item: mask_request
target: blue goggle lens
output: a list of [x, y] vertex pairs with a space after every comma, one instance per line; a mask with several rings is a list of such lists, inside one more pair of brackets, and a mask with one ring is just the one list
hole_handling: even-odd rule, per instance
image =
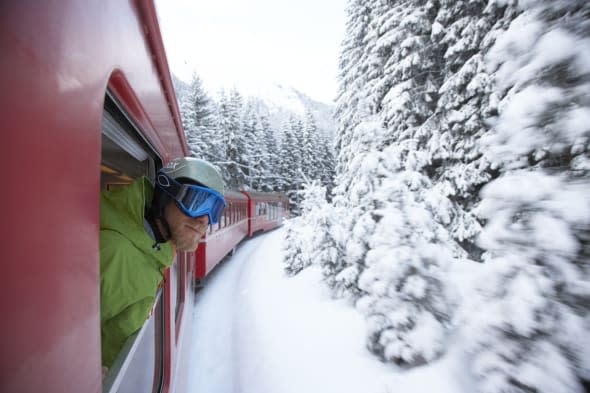
[[209, 224], [217, 224], [225, 207], [225, 200], [223, 196], [215, 191], [205, 187], [194, 185], [180, 183], [163, 173], [159, 173], [157, 180], [158, 186], [174, 199], [179, 207], [187, 216], [196, 217], [207, 215], [209, 219]]

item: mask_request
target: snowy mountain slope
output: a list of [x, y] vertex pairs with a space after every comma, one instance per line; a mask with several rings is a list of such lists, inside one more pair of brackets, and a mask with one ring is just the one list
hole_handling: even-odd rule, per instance
[[309, 110], [313, 115], [319, 128], [324, 136], [331, 139], [335, 131], [335, 123], [333, 119], [333, 105], [324, 103], [314, 100], [305, 94], [290, 86], [278, 83], [270, 84], [258, 84], [255, 86], [242, 85], [236, 86], [237, 90], [246, 97], [249, 97], [258, 107], [263, 112], [268, 112], [270, 123], [274, 128], [279, 129], [282, 123], [292, 115], [295, 115], [303, 119], [306, 111]]
[[[289, 120], [290, 116], [295, 116], [303, 121], [307, 110], [311, 111], [322, 135], [330, 141], [334, 138], [336, 125], [333, 117], [334, 105], [317, 101], [311, 98], [304, 93], [290, 86], [278, 83], [229, 83], [224, 86], [211, 86], [204, 79], [203, 84], [211, 98], [218, 102], [222, 90], [227, 94], [230, 90], [235, 89], [243, 96], [245, 102], [250, 102], [254, 105], [258, 112], [267, 114], [271, 125], [275, 130], [280, 130], [283, 123]], [[183, 91], [187, 90], [187, 84], [174, 75], [173, 78], [177, 91]]]

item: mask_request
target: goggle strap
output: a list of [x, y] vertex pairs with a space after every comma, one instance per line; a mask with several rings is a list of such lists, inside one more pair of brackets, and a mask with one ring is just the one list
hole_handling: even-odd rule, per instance
[[157, 183], [160, 188], [170, 196], [176, 200], [181, 189], [181, 184], [176, 181], [172, 178], [163, 173], [158, 173], [157, 178]]

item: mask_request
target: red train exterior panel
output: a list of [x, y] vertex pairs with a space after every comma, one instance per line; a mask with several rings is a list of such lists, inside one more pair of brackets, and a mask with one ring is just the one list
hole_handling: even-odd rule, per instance
[[[196, 259], [196, 279], [202, 279], [228, 254], [247, 236], [248, 230], [248, 218], [246, 214], [246, 207], [248, 200], [246, 196], [238, 192], [227, 190], [224, 195], [227, 205], [222, 218], [219, 224], [213, 226], [212, 230], [207, 235], [201, 242], [197, 250]], [[241, 206], [243, 214], [239, 214]]]
[[[100, 345], [99, 252], [99, 193], [101, 189], [102, 125], [105, 96], [107, 91], [162, 163], [188, 154], [153, 4], [150, 0], [122, 0], [41, 2], [24, 0], [0, 3], [0, 75], [1, 87], [0, 114], [3, 121], [3, 140], [0, 146], [0, 164], [5, 170], [5, 183], [0, 198], [3, 222], [1, 234], [5, 252], [1, 263], [6, 279], [0, 291], [0, 306], [4, 313], [0, 348], [0, 392], [101, 392], [102, 388]], [[221, 225], [216, 225], [199, 246], [197, 253], [181, 254], [174, 271], [166, 271], [161, 303], [154, 306], [158, 313], [153, 335], [164, 343], [163, 348], [150, 347], [156, 359], [163, 360], [161, 392], [186, 391], [186, 374], [191, 366], [186, 363], [191, 335], [191, 312], [183, 312], [193, 303], [194, 295], [188, 289], [194, 278], [203, 278], [248, 235], [280, 225], [287, 211], [286, 198], [275, 194], [227, 191], [228, 206]]]
[[240, 191], [248, 197], [248, 213], [249, 219], [248, 232], [248, 236], [252, 236], [256, 233], [262, 231], [266, 231], [280, 226], [285, 219], [288, 218], [288, 199], [285, 195], [277, 193], [272, 193], [248, 191]]
[[3, 246], [2, 269], [7, 278], [0, 289], [1, 308], [4, 314], [0, 348], [0, 392], [101, 392], [99, 312], [99, 207], [102, 110], [108, 86], [165, 161], [187, 153], [167, 70], [152, 2], [144, 0], [133, 1], [109, 0], [94, 1], [64, 0], [58, 2], [25, 0], [0, 2], [0, 86], [0, 113], [3, 123], [0, 163], [10, 181], [3, 186], [0, 202], [4, 223], [2, 231]]

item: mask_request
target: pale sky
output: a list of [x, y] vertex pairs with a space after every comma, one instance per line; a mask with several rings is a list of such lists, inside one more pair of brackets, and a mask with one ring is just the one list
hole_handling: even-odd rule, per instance
[[279, 83], [290, 85], [317, 100], [330, 103], [335, 97], [337, 89], [338, 57], [345, 28], [345, 9], [347, 0], [155, 0], [171, 72], [188, 82], [194, 69], [199, 74], [208, 89], [218, 89], [223, 86], [227, 88], [234, 84]]

